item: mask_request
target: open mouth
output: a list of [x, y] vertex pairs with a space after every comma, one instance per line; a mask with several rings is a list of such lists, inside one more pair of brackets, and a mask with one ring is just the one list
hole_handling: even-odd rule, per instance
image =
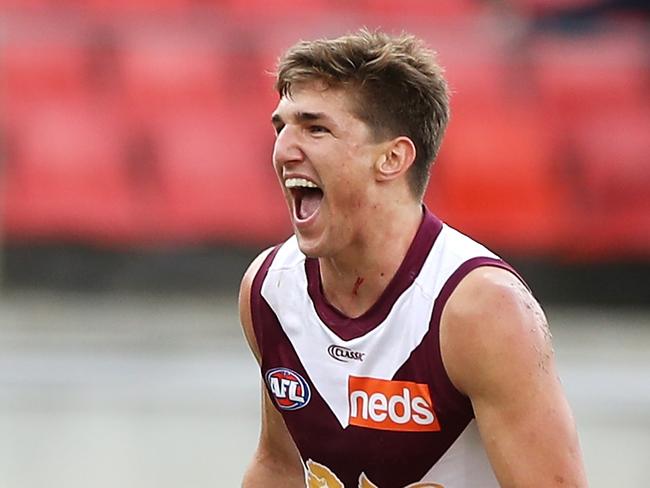
[[322, 190], [314, 183], [303, 178], [288, 178], [285, 182], [285, 187], [290, 190], [293, 197], [295, 215], [297, 219], [303, 221], [308, 219], [316, 213], [319, 208], [324, 195]]

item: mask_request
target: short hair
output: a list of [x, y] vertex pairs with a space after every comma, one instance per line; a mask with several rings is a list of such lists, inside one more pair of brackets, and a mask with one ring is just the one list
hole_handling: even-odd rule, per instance
[[410, 187], [415, 196], [421, 200], [428, 183], [430, 168], [438, 152], [449, 118], [449, 94], [442, 67], [437, 63], [435, 53], [426, 47], [421, 40], [404, 33], [398, 36], [391, 36], [383, 32], [362, 30], [334, 39], [322, 39], [299, 42], [285, 52], [278, 62], [275, 87], [280, 96], [290, 96], [295, 85], [318, 81], [329, 87], [351, 89], [357, 101], [352, 113], [368, 125], [377, 140], [386, 140], [393, 137], [406, 136], [412, 140], [416, 149], [415, 160], [407, 175]]

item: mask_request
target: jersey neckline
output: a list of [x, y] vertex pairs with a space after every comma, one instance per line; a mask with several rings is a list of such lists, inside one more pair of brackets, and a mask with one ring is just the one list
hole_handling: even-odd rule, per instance
[[305, 266], [308, 292], [317, 313], [322, 322], [340, 338], [347, 341], [366, 334], [385, 320], [397, 299], [405, 290], [409, 288], [419, 274], [425, 261], [443, 226], [442, 222], [423, 205], [423, 217], [415, 236], [402, 262], [395, 275], [377, 301], [361, 316], [353, 318], [347, 316], [331, 304], [324, 295], [321, 282], [319, 262], [317, 258], [305, 258]]

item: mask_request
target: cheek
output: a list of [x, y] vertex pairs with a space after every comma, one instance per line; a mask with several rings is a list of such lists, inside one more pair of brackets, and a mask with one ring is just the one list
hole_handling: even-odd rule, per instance
[[345, 163], [341, 164], [340, 179], [339, 185], [347, 190], [353, 196], [361, 196], [366, 193], [372, 180], [372, 167], [367, 158], [357, 157], [350, 157]]
[[335, 156], [333, 150], [328, 156], [328, 172], [327, 185], [329, 189], [331, 205], [339, 208], [339, 212], [344, 213], [351, 211], [356, 213], [368, 203], [368, 193], [373, 176], [371, 159], [368, 154], [355, 147], [339, 151]]
[[342, 214], [352, 213], [356, 214], [368, 204], [367, 192], [368, 184], [365, 174], [353, 173], [348, 173], [340, 172], [333, 182], [333, 204], [340, 208]]

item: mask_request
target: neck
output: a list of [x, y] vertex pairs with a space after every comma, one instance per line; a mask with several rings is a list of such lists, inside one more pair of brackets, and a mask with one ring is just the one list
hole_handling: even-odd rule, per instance
[[329, 302], [349, 317], [358, 317], [367, 311], [379, 298], [397, 272], [414, 238], [421, 223], [423, 213], [420, 203], [403, 208], [386, 209], [375, 214], [372, 222], [367, 222], [364, 226], [364, 231], [359, 239], [342, 251], [333, 256], [319, 258], [321, 278], [324, 293]]

